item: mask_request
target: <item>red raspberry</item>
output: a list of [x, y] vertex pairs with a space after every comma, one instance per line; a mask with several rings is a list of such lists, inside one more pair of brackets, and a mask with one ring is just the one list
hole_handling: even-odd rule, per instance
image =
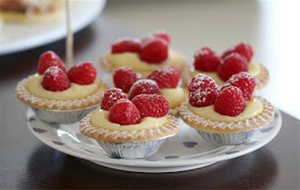
[[192, 92], [193, 92], [200, 88], [204, 88], [217, 89], [217, 86], [214, 80], [210, 77], [206, 75], [200, 73], [198, 74], [193, 77], [189, 86], [189, 91]]
[[214, 110], [222, 115], [235, 116], [239, 115], [245, 108], [246, 107], [245, 102], [242, 91], [238, 88], [234, 86], [229, 86], [224, 88], [223, 88], [217, 97], [215, 101], [215, 103]]
[[129, 91], [129, 99], [131, 99], [140, 94], [160, 94], [160, 91], [158, 86], [156, 82], [152, 80], [148, 79], [141, 79], [137, 81], [131, 86], [131, 87]]
[[179, 82], [180, 78], [180, 72], [176, 68], [169, 66], [170, 67], [165, 67], [156, 71], [152, 72], [148, 77], [148, 78], [153, 80], [156, 81], [160, 89], [161, 88], [176, 88]]
[[247, 63], [249, 63], [251, 59], [252, 58], [254, 53], [253, 54], [253, 49], [250, 44], [245, 43], [241, 43], [232, 48], [228, 50], [223, 53], [222, 58], [224, 58], [228, 55], [234, 52], [237, 53], [241, 54], [242, 55], [247, 59]]
[[163, 40], [164, 40], [169, 44], [171, 41], [169, 34], [166, 32], [161, 32], [163, 31], [159, 32], [155, 32], [153, 35], [154, 37], [159, 38]]
[[133, 39], [121, 39], [112, 44], [111, 51], [112, 54], [114, 54], [128, 52], [138, 53], [141, 49], [141, 46], [140, 41]]
[[67, 74], [71, 82], [73, 82], [82, 85], [86, 85], [91, 84], [95, 81], [97, 73], [96, 69], [92, 64], [91, 62], [87, 62], [71, 67]]
[[53, 66], [57, 66], [65, 72], [66, 72], [66, 70], [63, 62], [59, 57], [59, 56], [52, 51], [47, 51], [42, 54], [41, 55], [39, 59], [38, 68], [38, 73], [40, 74], [44, 74], [44, 73], [49, 67]]
[[223, 64], [220, 65], [217, 72], [220, 77], [223, 81], [227, 81], [231, 76], [237, 73], [245, 71], [248, 71], [248, 67], [246, 59], [241, 55], [237, 53], [232, 53], [223, 59]]
[[141, 118], [140, 113], [136, 106], [129, 100], [125, 99], [122, 99], [118, 101], [110, 108], [108, 117], [109, 121], [114, 122], [112, 123], [117, 123], [121, 125], [127, 125], [136, 124], [140, 122]]
[[141, 117], [156, 117], [156, 118], [164, 116], [168, 113], [169, 107], [168, 102], [163, 96], [155, 94], [139, 94], [141, 95], [135, 96], [132, 100], [132, 101], [140, 111]]
[[143, 40], [142, 45], [141, 52], [140, 50], [139, 55], [140, 59], [151, 64], [159, 64], [166, 60], [168, 57], [168, 44], [166, 41], [159, 38], [151, 37], [153, 38], [148, 38]]
[[245, 99], [246, 100], [250, 100], [251, 98], [256, 85], [255, 80], [251, 75], [246, 72], [242, 72], [231, 76], [227, 82], [225, 83], [223, 88], [225, 88], [227, 86], [235, 86], [239, 88], [242, 92]]
[[141, 76], [141, 75], [137, 73], [132, 69], [127, 67], [123, 67], [116, 70], [115, 71], [113, 75], [113, 81], [116, 87], [122, 89], [124, 93], [125, 92], [127, 93], [130, 89], [130, 88], [133, 84], [135, 82], [142, 77]]
[[196, 70], [207, 71], [216, 71], [218, 67], [221, 63], [221, 59], [217, 56], [215, 52], [210, 49], [210, 48], [205, 47], [203, 48], [202, 48], [195, 53], [194, 56], [195, 61], [194, 62], [194, 66]]
[[212, 78], [203, 74], [198, 74], [194, 77], [193, 78], [189, 87], [189, 103], [194, 106], [197, 107], [202, 107], [207, 106], [213, 104], [218, 93], [218, 90], [216, 84]]
[[57, 66], [51, 66], [45, 71], [44, 76], [42, 81], [42, 85], [46, 90], [53, 91], [63, 91], [69, 88], [70, 86], [70, 82], [65, 72]]
[[101, 105], [101, 109], [107, 110], [108, 111], [113, 104], [117, 102], [117, 101], [121, 99], [125, 99], [126, 97], [127, 96], [123, 93], [121, 89], [117, 88], [112, 88], [108, 90], [104, 93]]

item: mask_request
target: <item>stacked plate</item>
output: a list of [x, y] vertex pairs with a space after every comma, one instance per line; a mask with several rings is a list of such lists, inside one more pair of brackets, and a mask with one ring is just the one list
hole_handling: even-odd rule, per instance
[[36, 117], [31, 109], [29, 109], [26, 116], [26, 122], [29, 129], [35, 137], [45, 144], [57, 150], [76, 157], [88, 160], [99, 165], [120, 170], [139, 172], [157, 173], [183, 171], [204, 167], [215, 163], [244, 155], [254, 151], [262, 147], [271, 141], [278, 133], [281, 127], [282, 120], [280, 112], [276, 110], [275, 118], [272, 122], [259, 130], [249, 142], [238, 145], [219, 146], [210, 144], [203, 140], [196, 131], [185, 124], [184, 122], [180, 121], [180, 132], [174, 137], [167, 140], [156, 154], [150, 157], [143, 159], [134, 159], [134, 160], [115, 158], [109, 157], [99, 145], [95, 141], [80, 134], [79, 129], [79, 123], [69, 124], [70, 125], [46, 124], [36, 119]]
[[[1, 46], [0, 51], [0, 55], [5, 54], [16, 52], [40, 46], [63, 38], [66, 34], [66, 27], [65, 14], [60, 14], [61, 18], [51, 21], [47, 22], [27, 23], [17, 23], [11, 22], [0, 24], [0, 42]], [[87, 1], [70, 1], [71, 10], [72, 26], [72, 30], [74, 33], [80, 30], [92, 22], [105, 7], [106, 0], [91, 0]]]

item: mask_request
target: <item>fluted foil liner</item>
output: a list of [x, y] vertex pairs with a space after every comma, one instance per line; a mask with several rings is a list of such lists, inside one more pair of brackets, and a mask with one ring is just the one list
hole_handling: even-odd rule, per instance
[[39, 120], [40, 120], [47, 123], [52, 123], [67, 124], [74, 123], [79, 121], [85, 116], [98, 107], [98, 105], [92, 107], [76, 110], [47, 110], [31, 107], [34, 112]]
[[204, 140], [213, 144], [225, 145], [236, 144], [240, 144], [249, 141], [253, 135], [254, 135], [257, 130], [244, 131], [242, 132], [226, 134], [227, 133], [219, 133], [209, 132], [201, 130], [197, 130], [197, 131], [201, 136]]
[[117, 143], [115, 142], [97, 141], [98, 143], [110, 157], [116, 158], [120, 158], [133, 159], [142, 158], [153, 155], [154, 154], [159, 150], [163, 143], [164, 143], [165, 139], [160, 139], [158, 140], [154, 140], [143, 142], [121, 142]]

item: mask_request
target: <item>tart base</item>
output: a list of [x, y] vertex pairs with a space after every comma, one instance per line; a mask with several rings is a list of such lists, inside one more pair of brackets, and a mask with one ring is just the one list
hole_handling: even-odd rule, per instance
[[258, 115], [254, 117], [249, 119], [236, 122], [222, 122], [210, 120], [194, 114], [193, 112], [189, 110], [187, 106], [188, 102], [188, 101], [185, 102], [180, 106], [179, 111], [181, 118], [188, 124], [192, 127], [198, 130], [209, 132], [227, 134], [237, 133], [254, 130], [264, 126], [273, 120], [275, 114], [275, 110], [273, 106], [265, 99], [261, 97], [255, 97], [261, 101], [264, 107], [263, 112]]
[[143, 142], [153, 140], [158, 140], [166, 138], [174, 135], [178, 132], [179, 128], [179, 123], [177, 119], [173, 116], [169, 115], [165, 117], [167, 117], [167, 122], [163, 125], [159, 127], [142, 130], [122, 131], [110, 130], [99, 127], [96, 127], [92, 125], [91, 120], [91, 114], [89, 114], [80, 121], [80, 132], [85, 135], [94, 139], [102, 141], [118, 143], [125, 142]]
[[100, 103], [102, 99], [102, 96], [107, 87], [102, 81], [99, 81], [99, 86], [97, 91], [96, 91], [92, 94], [84, 98], [72, 100], [51, 100], [43, 98], [38, 97], [33, 95], [27, 90], [26, 85], [26, 84], [29, 79], [30, 78], [25, 78], [17, 84], [16, 91], [17, 98], [23, 103], [31, 107], [46, 110], [78, 110], [91, 107], [96, 105]]

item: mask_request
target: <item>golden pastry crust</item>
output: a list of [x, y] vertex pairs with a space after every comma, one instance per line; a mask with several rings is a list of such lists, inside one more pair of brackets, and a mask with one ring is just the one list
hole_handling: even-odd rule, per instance
[[[185, 59], [180, 55], [176, 52], [177, 56], [177, 59], [175, 59], [170, 63], [166, 65], [167, 64], [163, 64], [159, 65], [162, 67], [169, 66], [167, 65], [173, 66], [179, 70], [181, 73], [184, 70], [186, 63]], [[100, 65], [108, 72], [112, 73], [117, 68], [113, 68], [108, 60], [108, 54], [109, 56], [108, 52], [105, 56], [101, 57], [100, 58]], [[154, 70], [151, 70], [147, 71], [135, 71], [139, 73], [144, 77], [146, 77], [151, 74]]]
[[91, 122], [91, 114], [89, 114], [80, 121], [80, 132], [85, 135], [94, 139], [99, 140], [111, 142], [142, 142], [152, 140], [159, 139], [175, 135], [178, 132], [179, 128], [179, 123], [177, 119], [173, 116], [169, 115], [165, 116], [167, 117], [167, 122], [163, 125], [158, 127], [141, 130], [123, 131], [111, 130], [93, 126]]
[[0, 14], [2, 18], [6, 21], [11, 22], [21, 22], [25, 23], [38, 22], [43, 22], [52, 20], [57, 19], [62, 12], [63, 3], [59, 0], [53, 0], [52, 4], [51, 5], [52, 9], [49, 11], [44, 12], [28, 13], [24, 12], [10, 11], [0, 10]]
[[92, 94], [86, 97], [81, 99], [71, 100], [51, 100], [44, 98], [38, 97], [32, 94], [27, 90], [26, 85], [26, 84], [29, 79], [29, 77], [24, 79], [17, 84], [16, 91], [17, 98], [23, 103], [31, 107], [32, 107], [49, 110], [71, 110], [82, 109], [94, 106], [100, 103], [102, 99], [103, 94], [107, 88], [107, 86], [101, 81], [99, 81], [99, 84], [97, 90]]
[[[258, 75], [254, 77], [256, 81], [256, 85], [255, 89], [257, 90], [261, 89], [266, 86], [269, 80], [269, 73], [266, 67], [259, 63], [260, 69], [260, 71]], [[186, 65], [184, 69], [183, 68], [182, 76], [183, 86], [188, 87], [193, 77], [191, 74], [191, 69], [190, 71], [191, 66]]]
[[265, 99], [261, 97], [255, 97], [258, 99], [262, 102], [264, 108], [262, 112], [258, 115], [252, 118], [236, 122], [222, 122], [210, 120], [199, 116], [194, 114], [193, 112], [189, 110], [187, 106], [188, 102], [189, 101], [184, 102], [179, 109], [179, 113], [182, 119], [193, 128], [209, 132], [224, 133], [236, 133], [246, 131], [254, 130], [258, 128], [262, 127], [267, 124], [273, 120], [275, 114], [275, 110], [271, 103], [269, 102]]

